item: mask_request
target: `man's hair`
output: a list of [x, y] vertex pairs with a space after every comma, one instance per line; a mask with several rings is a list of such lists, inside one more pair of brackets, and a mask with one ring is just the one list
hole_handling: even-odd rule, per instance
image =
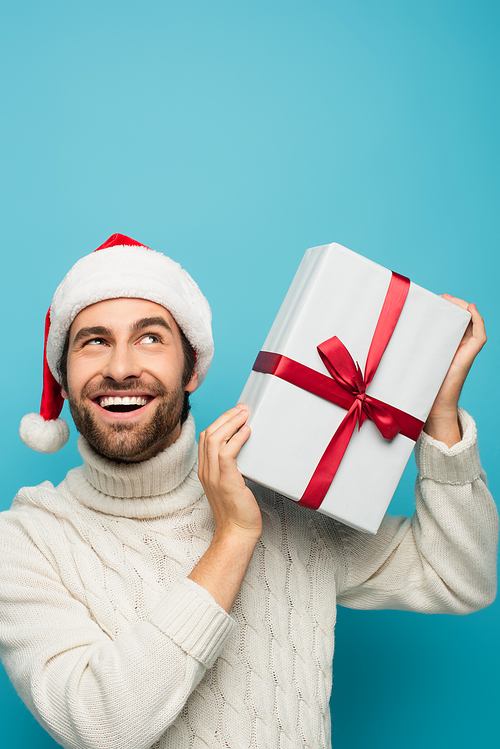
[[[194, 350], [180, 327], [179, 329], [184, 358], [184, 365], [182, 379], [182, 386], [185, 387], [190, 380], [194, 371], [196, 360]], [[68, 391], [67, 370], [67, 363], [69, 348], [70, 330], [68, 329], [60, 359], [57, 365], [57, 370], [62, 387], [66, 392]], [[185, 391], [183, 407], [181, 415], [181, 425], [185, 422], [191, 407], [189, 399], [190, 392]]]

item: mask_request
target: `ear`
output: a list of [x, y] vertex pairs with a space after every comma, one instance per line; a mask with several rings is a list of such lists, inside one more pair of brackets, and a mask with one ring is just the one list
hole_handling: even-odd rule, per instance
[[[186, 385], [184, 388], [184, 390], [190, 393], [194, 392], [198, 385], [198, 376], [197, 372], [194, 372], [190, 380]], [[63, 397], [65, 397], [64, 394]]]
[[68, 400], [69, 398], [69, 397], [66, 391], [62, 388], [61, 389], [61, 394], [62, 398]]

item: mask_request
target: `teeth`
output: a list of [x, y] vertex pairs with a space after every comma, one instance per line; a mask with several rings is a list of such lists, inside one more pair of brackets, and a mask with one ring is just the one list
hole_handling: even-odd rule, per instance
[[116, 396], [118, 397], [104, 397], [99, 399], [99, 405], [103, 408], [113, 405], [135, 405], [142, 406], [147, 405], [148, 399], [144, 397], [127, 397], [129, 396], [122, 397]]

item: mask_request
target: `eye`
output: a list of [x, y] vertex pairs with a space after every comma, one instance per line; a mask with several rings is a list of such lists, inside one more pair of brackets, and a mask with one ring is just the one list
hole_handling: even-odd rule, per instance
[[84, 346], [91, 345], [99, 345], [104, 344], [107, 342], [102, 338], [92, 338], [94, 339], [90, 339], [84, 343]]
[[157, 343], [161, 342], [161, 337], [155, 334], [147, 334], [140, 339], [139, 343], [144, 344], [148, 344]]

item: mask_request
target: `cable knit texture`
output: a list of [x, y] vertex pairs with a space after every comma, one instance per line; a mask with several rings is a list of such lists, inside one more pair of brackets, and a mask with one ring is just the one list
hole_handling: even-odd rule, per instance
[[85, 463], [55, 488], [49, 483], [20, 490], [10, 511], [0, 514], [0, 640], [3, 661], [16, 689], [34, 715], [59, 743], [73, 749], [325, 749], [330, 746], [329, 708], [336, 602], [355, 608], [394, 608], [463, 614], [489, 604], [495, 595], [497, 514], [480, 469], [473, 419], [461, 412], [463, 441], [450, 450], [423, 433], [416, 448], [421, 471], [416, 486], [416, 512], [413, 519], [386, 517], [376, 536], [365, 535], [252, 484], [262, 509], [264, 529], [230, 616], [225, 613], [206, 590], [186, 577], [211, 543], [214, 528], [212, 514], [197, 477], [194, 423], [190, 416], [178, 441], [154, 459], [135, 465], [118, 464], [98, 456], [82, 438], [79, 445]]

